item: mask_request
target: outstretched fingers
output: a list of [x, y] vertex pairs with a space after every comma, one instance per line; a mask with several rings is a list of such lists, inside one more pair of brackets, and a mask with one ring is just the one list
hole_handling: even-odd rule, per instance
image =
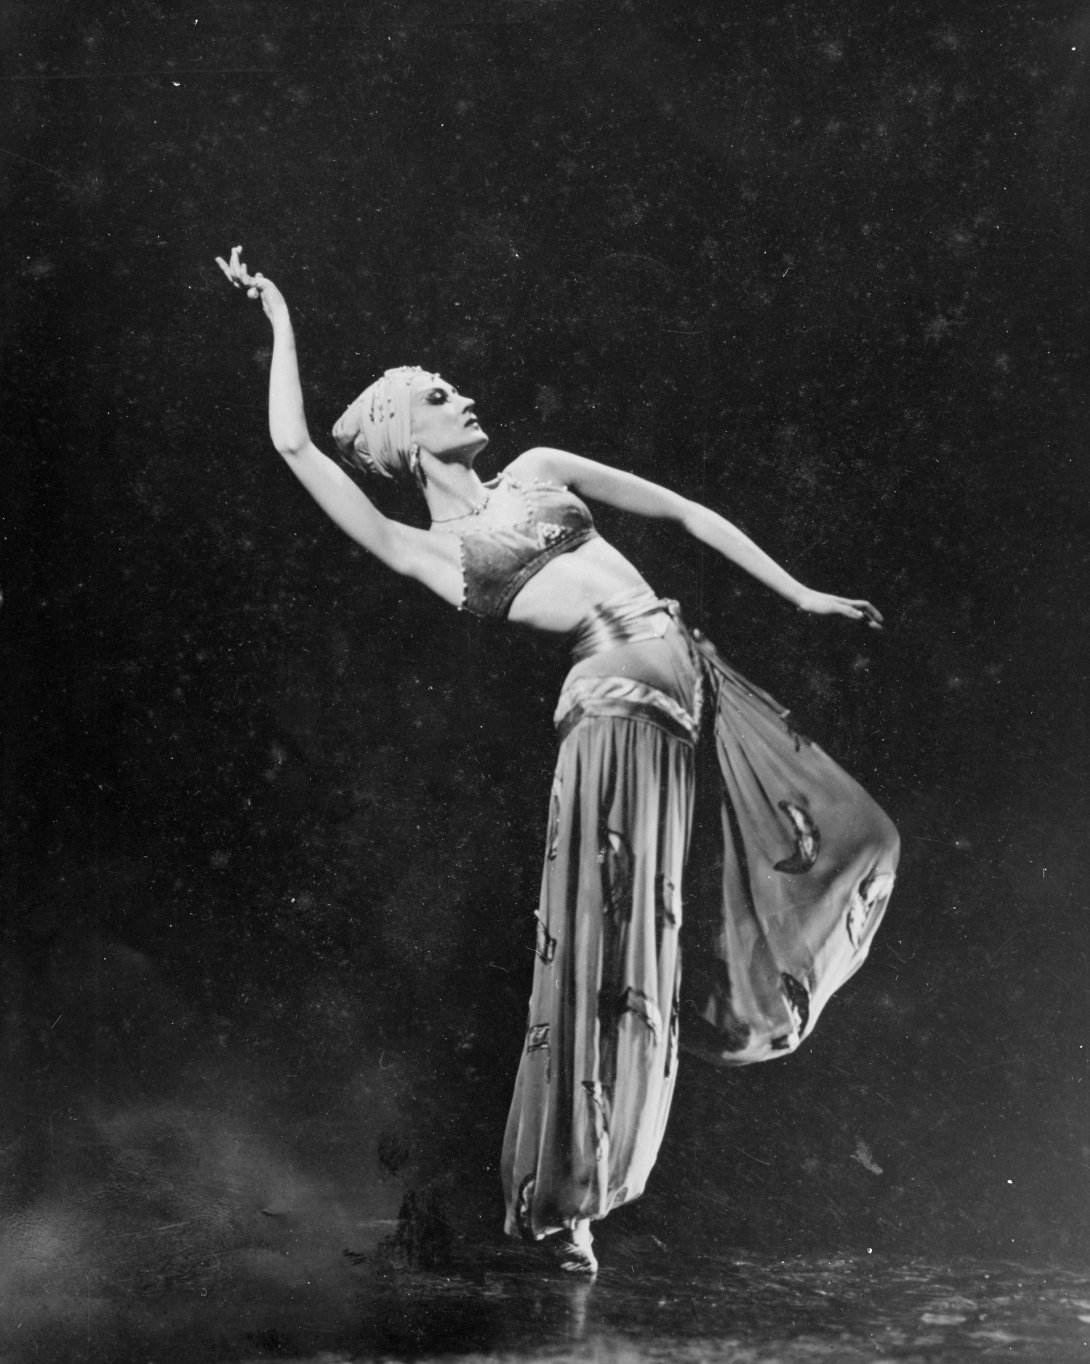
[[870, 603], [864, 600], [851, 600], [848, 604], [853, 608], [857, 619], [864, 620], [870, 628], [881, 629], [884, 623], [881, 613]]
[[245, 268], [240, 259], [241, 245], [232, 248], [229, 262], [219, 255], [215, 258], [217, 263], [229, 281], [235, 287], [242, 287]]
[[883, 629], [883, 617], [876, 607], [865, 599], [853, 599], [826, 593], [817, 593], [813, 595], [813, 604], [805, 608], [821, 614], [838, 614], [863, 623], [874, 629]]
[[236, 246], [232, 248], [229, 262], [218, 256], [214, 259], [232, 285], [237, 288], [245, 288], [249, 297], [256, 300], [260, 295], [260, 286], [265, 279], [261, 274], [251, 275], [241, 257], [242, 246]]

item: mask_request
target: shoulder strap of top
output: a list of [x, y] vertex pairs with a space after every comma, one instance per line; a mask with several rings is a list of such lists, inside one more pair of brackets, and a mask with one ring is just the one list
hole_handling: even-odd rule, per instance
[[495, 485], [502, 481], [506, 481], [512, 486], [521, 490], [528, 490], [536, 488], [552, 489], [565, 492], [569, 490], [567, 485], [552, 480], [534, 479], [527, 482], [519, 479], [512, 475], [508, 470], [504, 468], [488, 486]]

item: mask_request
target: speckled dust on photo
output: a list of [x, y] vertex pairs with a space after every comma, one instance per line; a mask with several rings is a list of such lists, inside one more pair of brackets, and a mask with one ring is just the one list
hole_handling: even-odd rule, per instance
[[[1090, 277], [1090, 10], [1085, 3], [645, 0], [372, 0], [333, 5], [311, 0], [7, 0], [2, 12], [0, 307], [0, 784], [0, 1364], [227, 1364], [231, 1361], [469, 1359], [872, 1364], [1082, 1358], [1090, 1329], [1087, 1063], [1085, 473]], [[674, 1107], [645, 1196], [595, 1227], [598, 1279], [574, 1284], [503, 1232], [499, 1155], [527, 1020], [565, 649], [461, 614], [341, 536], [285, 470], [268, 437], [269, 323], [214, 263], [239, 242], [292, 307], [310, 432], [322, 450], [344, 405], [388, 365], [421, 364], [472, 396], [491, 441], [478, 463], [487, 479], [531, 446], [570, 450], [630, 471], [724, 514], [807, 586], [875, 602], [886, 629], [800, 612], [672, 524], [594, 505], [598, 530], [879, 802], [903, 837], [897, 884], [868, 958], [792, 1056], [717, 1071], [683, 1014]], [[681, 903], [690, 929], [721, 883], [715, 832], [698, 818]], [[425, 525], [408, 491], [367, 483], [384, 514]], [[810, 867], [818, 836], [795, 806], [799, 857], [783, 874]]]

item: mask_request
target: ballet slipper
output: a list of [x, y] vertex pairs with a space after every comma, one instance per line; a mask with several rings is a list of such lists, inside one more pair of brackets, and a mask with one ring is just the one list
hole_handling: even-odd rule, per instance
[[593, 1276], [598, 1271], [598, 1262], [592, 1248], [592, 1238], [589, 1221], [579, 1221], [574, 1227], [564, 1229], [545, 1238], [544, 1243], [559, 1268], [568, 1273], [587, 1276]]

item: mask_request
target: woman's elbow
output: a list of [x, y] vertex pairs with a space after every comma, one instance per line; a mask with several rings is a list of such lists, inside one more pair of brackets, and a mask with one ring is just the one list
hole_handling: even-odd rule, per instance
[[676, 507], [673, 512], [673, 518], [681, 528], [694, 537], [700, 538], [703, 530], [713, 514], [701, 504], [679, 496]]
[[297, 439], [273, 438], [274, 447], [279, 455], [286, 460], [297, 460], [302, 456], [309, 444], [309, 439]]

